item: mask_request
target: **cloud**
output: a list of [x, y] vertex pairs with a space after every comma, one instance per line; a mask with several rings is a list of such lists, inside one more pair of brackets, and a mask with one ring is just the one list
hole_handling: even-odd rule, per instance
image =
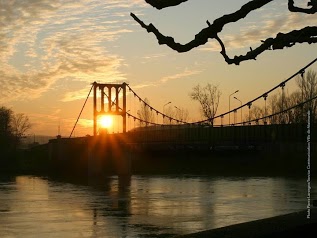
[[143, 83], [141, 84], [137, 84], [133, 86], [133, 89], [140, 89], [148, 87], [157, 86], [157, 84], [153, 83]]
[[[0, 82], [2, 86], [2, 90], [0, 92], [0, 101], [4, 102], [14, 100], [32, 99], [38, 97], [50, 87], [55, 81], [65, 78], [72, 78], [81, 81], [89, 82], [90, 83], [97, 80], [106, 78], [113, 81], [123, 79], [124, 75], [117, 70], [121, 64], [122, 59], [105, 53], [101, 54], [94, 51], [85, 49], [85, 44], [83, 44], [79, 47], [74, 43], [70, 43], [67, 41], [63, 41], [62, 44], [55, 48], [55, 52], [51, 58], [41, 63], [43, 64], [40, 70], [32, 71], [28, 73], [23, 73], [11, 71], [4, 71], [0, 70]], [[56, 61], [51, 62], [52, 57]], [[68, 96], [68, 102], [70, 99], [68, 94]], [[79, 52], [75, 53], [77, 49]]]
[[160, 79], [161, 84], [162, 83], [165, 83], [171, 80], [173, 80], [187, 77], [201, 73], [203, 71], [195, 70], [190, 70], [186, 69], [186, 70], [180, 73], [177, 73], [173, 75], [167, 76], [164, 77]]
[[[61, 101], [63, 102], [67, 102], [79, 100], [84, 99], [87, 97], [89, 90], [90, 89], [85, 88], [83, 89], [79, 89], [81, 90], [71, 92], [67, 92], [64, 96]], [[90, 94], [90, 97], [92, 97], [92, 94]]]
[[91, 128], [93, 127], [93, 120], [91, 119], [79, 119], [79, 120], [78, 124], [82, 126], [82, 127]]
[[[145, 6], [143, 0], [126, 1], [122, 0], [105, 1], [95, 0], [58, 0], [54, 1], [46, 0], [26, 0], [22, 1], [0, 1], [0, 59], [1, 69], [0, 82], [1, 86], [0, 97], [0, 102], [6, 102], [14, 100], [29, 99], [38, 97], [49, 89], [59, 79], [68, 78], [88, 82], [104, 79], [115, 81], [125, 79], [119, 68], [123, 63], [123, 59], [107, 51], [105, 43], [119, 39], [122, 35], [133, 31], [128, 26], [129, 19], [128, 8], [136, 8]], [[62, 100], [70, 100], [69, 94]]]
[[155, 59], [165, 57], [168, 55], [164, 53], [165, 54], [161, 53], [156, 53], [158, 54], [154, 54], [143, 56], [143, 59], [147, 59], [147, 60], [151, 59]]
[[[144, 82], [133, 86], [133, 89], [140, 89], [148, 87], [155, 87], [168, 82], [168, 81], [180, 79], [189, 77], [195, 75], [199, 74], [203, 71], [201, 70], [193, 70], [185, 69], [184, 71], [180, 72], [170, 75], [163, 77], [160, 79], [154, 82]], [[158, 57], [160, 57], [159, 55]]]

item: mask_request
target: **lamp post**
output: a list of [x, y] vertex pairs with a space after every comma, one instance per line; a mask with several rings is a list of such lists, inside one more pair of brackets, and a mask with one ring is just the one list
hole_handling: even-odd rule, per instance
[[[164, 110], [165, 106], [168, 106], [166, 105], [171, 104], [171, 100], [170, 102], [167, 102], [167, 103], [163, 105], [163, 113], [165, 116], [165, 111]], [[164, 115], [163, 117], [163, 125], [164, 123]]]
[[163, 109], [163, 113], [165, 113], [164, 110], [165, 106], [168, 106], [166, 105], [171, 104], [171, 101], [169, 102], [165, 104], [164, 103]]
[[[233, 98], [239, 101], [241, 105], [239, 106], [243, 106], [242, 105], [242, 101], [240, 100], [236, 97]], [[242, 107], [241, 108], [241, 125], [242, 123]]]
[[175, 117], [177, 118], [175, 119], [182, 120], [181, 115], [181, 109], [176, 106], [174, 106], [178, 111], [179, 109], [179, 118]]
[[229, 95], [229, 126], [230, 124], [230, 115], [231, 117], [230, 112], [230, 97], [234, 94], [240, 91], [238, 90], [236, 90], [236, 91]]

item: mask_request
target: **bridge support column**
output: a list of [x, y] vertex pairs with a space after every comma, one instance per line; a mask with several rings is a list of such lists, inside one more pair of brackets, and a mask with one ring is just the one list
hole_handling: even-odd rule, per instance
[[[97, 118], [101, 115], [122, 116], [123, 120], [122, 121], [122, 125], [123, 133], [127, 132], [126, 131], [126, 88], [127, 84], [126, 83], [118, 84], [102, 84], [94, 82], [93, 85], [93, 117], [94, 117], [93, 121], [94, 125], [93, 126], [93, 132], [94, 136], [97, 136], [98, 132], [97, 133], [98, 127], [98, 122]], [[100, 91], [100, 99], [101, 97], [100, 104], [100, 111], [97, 110], [97, 89], [101, 90]], [[122, 89], [122, 105], [119, 104], [120, 92]], [[107, 105], [108, 103], [107, 110], [106, 109], [104, 104], [105, 98], [104, 100], [105, 95], [107, 98]], [[112, 88], [115, 88], [115, 97], [113, 100], [112, 97]]]
[[123, 86], [124, 84], [123, 89], [123, 110], [122, 114], [123, 120], [123, 133], [126, 133], [126, 85], [124, 82]]
[[116, 158], [118, 160], [117, 163], [116, 169], [119, 176], [131, 176], [132, 171], [131, 170], [131, 163], [132, 165], [131, 157], [131, 153], [128, 148], [121, 148], [122, 150], [120, 154], [121, 155]]
[[94, 177], [99, 177], [105, 175], [131, 176], [131, 152], [128, 146], [124, 145], [116, 135], [105, 134], [97, 137], [92, 137], [87, 146], [87, 161], [88, 175]]
[[93, 135], [96, 136], [97, 134], [97, 118], [98, 114], [97, 109], [97, 84], [95, 81], [93, 84]]

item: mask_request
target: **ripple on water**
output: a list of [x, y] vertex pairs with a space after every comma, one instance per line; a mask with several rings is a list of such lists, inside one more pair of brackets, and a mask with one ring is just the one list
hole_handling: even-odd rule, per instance
[[[143, 237], [170, 237], [176, 234], [184, 234], [282, 214], [305, 209], [307, 202], [306, 198], [307, 190], [305, 180], [295, 180], [283, 178], [239, 178], [235, 177], [227, 178], [218, 178], [207, 176], [132, 176], [131, 181], [122, 182], [115, 177], [109, 177], [104, 183], [97, 186], [84, 184], [76, 184], [39, 177], [27, 176], [19, 176], [8, 178], [0, 178], [0, 237]], [[312, 190], [312, 197], [316, 195], [316, 191]]]

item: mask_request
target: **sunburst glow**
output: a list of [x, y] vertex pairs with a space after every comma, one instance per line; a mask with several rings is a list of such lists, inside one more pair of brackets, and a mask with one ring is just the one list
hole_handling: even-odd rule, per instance
[[113, 118], [110, 116], [101, 116], [99, 119], [99, 123], [102, 128], [110, 128], [113, 124]]

